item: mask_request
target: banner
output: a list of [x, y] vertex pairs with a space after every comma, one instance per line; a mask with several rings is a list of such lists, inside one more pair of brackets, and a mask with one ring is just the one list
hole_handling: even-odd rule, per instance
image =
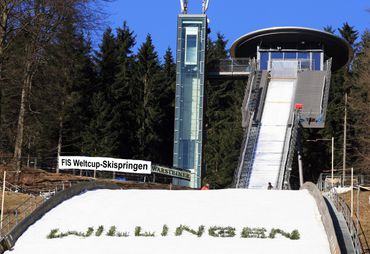
[[58, 159], [58, 165], [60, 170], [67, 169], [81, 169], [88, 170], [109, 171], [122, 172], [126, 173], [147, 174], [151, 174], [151, 162], [149, 161], [135, 160], [119, 159], [103, 157], [93, 157], [71, 156], [60, 156]]
[[170, 176], [183, 179], [190, 181], [191, 179], [191, 174], [189, 171], [174, 169], [169, 168], [155, 165], [153, 165], [152, 168], [152, 172]]

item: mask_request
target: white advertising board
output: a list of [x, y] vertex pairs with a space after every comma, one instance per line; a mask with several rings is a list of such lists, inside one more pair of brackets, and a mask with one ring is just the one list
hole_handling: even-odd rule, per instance
[[72, 156], [60, 156], [58, 159], [58, 165], [60, 170], [73, 169], [95, 170], [102, 171], [109, 171], [129, 173], [144, 174], [151, 174], [151, 161], [136, 160], [120, 159], [104, 157], [94, 157]]

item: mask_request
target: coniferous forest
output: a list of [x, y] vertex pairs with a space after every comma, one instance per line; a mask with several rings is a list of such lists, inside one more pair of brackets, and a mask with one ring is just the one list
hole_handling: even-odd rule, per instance
[[[137, 41], [135, 33], [125, 21], [120, 27], [106, 28], [98, 43], [92, 40], [91, 33], [102, 20], [104, 15], [99, 15], [98, 5], [95, 1], [69, 0], [6, 0], [0, 7], [0, 119], [0, 160], [12, 158], [15, 167], [20, 169], [28, 157], [36, 157], [40, 163], [55, 160], [58, 155], [75, 155], [104, 156], [150, 160], [155, 164], [172, 166], [175, 84], [176, 71], [173, 50], [169, 48], [163, 56], [159, 56], [149, 33], [144, 41]], [[370, 174], [370, 31], [360, 34], [351, 24], [345, 23], [339, 29], [328, 26], [322, 29], [342, 37], [353, 46], [355, 54], [353, 61], [332, 75], [332, 80], [326, 129], [320, 130], [306, 130], [303, 134], [303, 161], [307, 180], [316, 180], [320, 171], [330, 168], [331, 142], [305, 142], [305, 140], [335, 138], [335, 168], [342, 168], [344, 94], [348, 93], [347, 165], [354, 167], [357, 172]], [[214, 81], [206, 80], [205, 146], [204, 151], [207, 181], [216, 189], [230, 185], [238, 160], [243, 134], [240, 109], [243, 97], [245, 81]], [[207, 47], [207, 62], [228, 57], [227, 40], [222, 34], [211, 35]]]

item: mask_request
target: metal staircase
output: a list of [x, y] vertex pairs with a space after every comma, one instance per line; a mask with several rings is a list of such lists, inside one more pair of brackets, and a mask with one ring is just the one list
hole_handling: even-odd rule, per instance
[[245, 92], [242, 109], [242, 117], [243, 115], [242, 125], [245, 130], [238, 164], [238, 168], [235, 172], [232, 186], [236, 188], [246, 188], [250, 177], [250, 173], [253, 162], [254, 154], [258, 137], [259, 129], [259, 124], [254, 121], [257, 115], [259, 102], [261, 95], [261, 90], [260, 86], [264, 76], [266, 77], [266, 72], [263, 76], [263, 71], [253, 71], [250, 76]]
[[239, 186], [238, 188], [245, 188], [248, 186], [251, 174], [254, 158], [259, 132], [260, 127], [258, 126], [253, 126], [250, 131], [249, 136], [248, 142], [246, 145], [246, 150], [245, 155], [243, 159], [243, 165], [240, 177]]

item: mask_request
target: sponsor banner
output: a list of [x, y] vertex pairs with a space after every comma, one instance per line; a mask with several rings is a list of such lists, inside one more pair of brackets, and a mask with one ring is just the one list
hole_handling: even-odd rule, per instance
[[152, 172], [155, 173], [162, 174], [178, 178], [184, 179], [190, 181], [191, 179], [191, 173], [187, 171], [182, 170], [174, 169], [169, 168], [156, 165], [153, 165], [152, 168]]
[[126, 173], [147, 174], [151, 174], [151, 161], [133, 160], [121, 159], [102, 157], [94, 157], [72, 156], [60, 156], [58, 159], [58, 165], [60, 170], [67, 169], [81, 169], [88, 170], [109, 171], [122, 172]]

